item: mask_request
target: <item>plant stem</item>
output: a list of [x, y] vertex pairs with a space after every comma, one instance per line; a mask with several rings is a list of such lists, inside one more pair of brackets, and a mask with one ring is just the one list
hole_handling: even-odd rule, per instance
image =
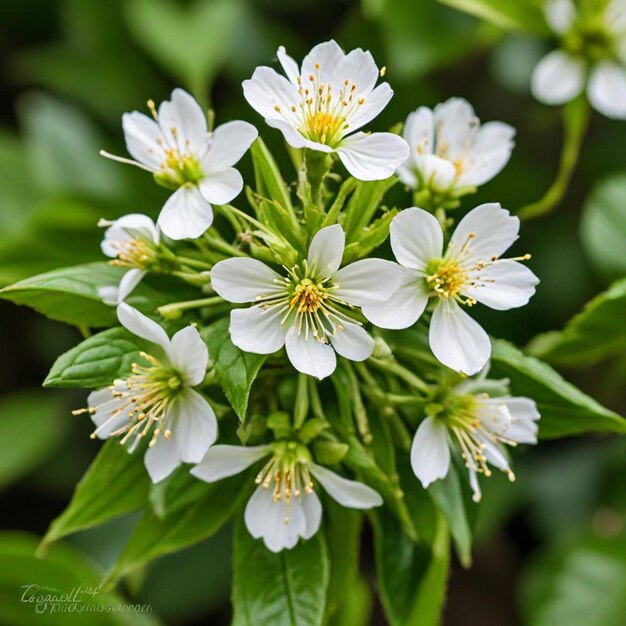
[[294, 430], [299, 430], [305, 422], [309, 409], [309, 393], [307, 375], [300, 373], [298, 376], [294, 413]]
[[367, 361], [380, 370], [389, 372], [402, 380], [411, 386], [426, 394], [430, 394], [430, 387], [417, 376], [396, 362], [382, 360], [372, 357]]
[[204, 307], [223, 302], [223, 299], [219, 296], [213, 296], [211, 297], [202, 299], [172, 303], [162, 306], [157, 309], [160, 315], [166, 318], [178, 317], [180, 313], [186, 310], [190, 310]]
[[209, 270], [212, 268], [212, 264], [196, 259], [188, 257], [178, 256], [177, 259], [179, 262], [187, 266], [196, 268], [204, 270]]
[[554, 181], [541, 199], [537, 201], [524, 206], [517, 212], [521, 219], [533, 219], [547, 214], [554, 210], [565, 194], [577, 163], [583, 139], [588, 123], [590, 112], [589, 106], [585, 97], [581, 97], [565, 106], [563, 112], [564, 137], [558, 172]]

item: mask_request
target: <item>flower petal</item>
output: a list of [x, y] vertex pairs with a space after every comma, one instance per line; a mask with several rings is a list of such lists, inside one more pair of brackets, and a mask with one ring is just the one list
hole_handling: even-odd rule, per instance
[[390, 177], [400, 165], [408, 157], [409, 149], [403, 138], [391, 133], [377, 133], [367, 134], [358, 132], [342, 140], [336, 151], [343, 164], [352, 176], [362, 181], [381, 180]]
[[151, 218], [142, 214], [128, 214], [112, 222], [104, 222], [109, 226], [105, 232], [101, 247], [104, 254], [111, 258], [115, 258], [124, 247], [127, 244], [138, 238], [142, 238], [155, 243], [159, 243], [159, 234], [158, 229]]
[[455, 181], [457, 171], [452, 162], [434, 155], [424, 155], [415, 159], [418, 164], [418, 170], [425, 186], [435, 191], [443, 192], [449, 189]]
[[536, 422], [541, 418], [534, 401], [528, 398], [522, 397], [506, 397], [501, 399], [506, 405], [511, 416], [511, 422], [506, 432], [506, 437], [518, 443], [527, 444], [537, 444], [537, 439], [538, 427]]
[[336, 367], [336, 357], [335, 352], [331, 345], [320, 341], [313, 336], [312, 332], [306, 334], [304, 330], [298, 333], [298, 329], [292, 326], [288, 331], [286, 335], [285, 344], [288, 358], [292, 364], [299, 372], [313, 376], [320, 380], [327, 377], [333, 373]]
[[410, 458], [412, 469], [424, 488], [428, 487], [431, 483], [446, 476], [448, 472], [450, 463], [450, 452], [446, 425], [437, 419], [432, 417], [428, 417], [420, 423], [412, 443]]
[[172, 337], [170, 357], [172, 366], [181, 374], [185, 377], [184, 383], [192, 387], [199, 385], [204, 379], [206, 372], [209, 358], [207, 348], [198, 331], [194, 326], [187, 326], [179, 331]]
[[457, 182], [457, 186], [479, 186], [490, 180], [503, 169], [509, 161], [514, 144], [515, 129], [509, 125], [501, 122], [489, 122], [481, 127], [477, 132], [467, 156], [463, 159], [460, 173]]
[[[342, 88], [345, 90], [346, 80], [350, 86], [355, 85], [355, 89], [352, 93], [353, 99], [357, 99], [360, 97], [368, 98], [374, 88], [379, 77], [379, 70], [375, 61], [371, 53], [360, 48], [352, 50], [340, 59], [338, 63], [331, 69], [332, 77], [329, 81], [333, 83], [333, 91], [338, 94]], [[306, 72], [303, 65], [303, 72], [306, 77]]]
[[217, 127], [210, 136], [210, 147], [202, 161], [202, 169], [206, 174], [234, 166], [244, 155], [258, 136], [258, 131], [252, 124], [242, 121], [231, 121]]
[[359, 325], [346, 322], [343, 322], [342, 329], [338, 329], [334, 335], [328, 335], [333, 347], [338, 354], [350, 360], [360, 362], [370, 357], [374, 348], [374, 339]]
[[199, 463], [207, 451], [217, 438], [218, 425], [214, 411], [206, 399], [193, 389], [186, 388], [177, 395], [170, 408], [171, 415], [175, 425], [172, 437], [177, 443], [181, 460], [186, 463]]
[[147, 272], [140, 269], [134, 268], [127, 271], [121, 279], [118, 287], [116, 304], [124, 301], [141, 281]]
[[309, 148], [313, 150], [329, 153], [333, 152], [333, 149], [326, 145], [316, 142], [311, 141], [303, 136], [293, 123], [282, 119], [274, 119], [266, 118], [265, 121], [270, 127], [280, 130], [287, 144], [295, 148]]
[[581, 59], [572, 56], [562, 50], [556, 50], [549, 53], [538, 63], [533, 72], [531, 82], [531, 89], [534, 96], [543, 103], [551, 105], [557, 105], [570, 101], [580, 94], [583, 89], [585, 78], [585, 62]]
[[331, 497], [344, 507], [360, 509], [367, 509], [379, 506], [383, 504], [383, 500], [379, 493], [370, 487], [362, 483], [347, 479], [326, 468], [310, 462], [308, 466], [311, 473]]
[[168, 199], [162, 209], [158, 219], [158, 224], [164, 234], [175, 240], [199, 238], [213, 223], [213, 211], [211, 205], [204, 199], [196, 185], [185, 184], [173, 193]]
[[149, 447], [144, 457], [144, 463], [147, 470], [153, 483], [157, 483], [161, 481], [171, 474], [181, 463], [179, 451], [177, 443], [174, 438], [166, 439], [163, 437], [159, 437], [155, 445], [151, 447]]
[[308, 263], [312, 273], [321, 278], [326, 278], [335, 274], [340, 267], [343, 255], [345, 242], [345, 235], [343, 229], [340, 225], [336, 224], [321, 229], [316, 233], [311, 242], [308, 253]]
[[399, 263], [404, 267], [424, 272], [429, 262], [434, 259], [441, 258], [443, 246], [443, 232], [440, 224], [433, 215], [421, 209], [413, 207], [404, 210], [393, 218], [390, 228], [390, 241], [393, 253]]
[[241, 257], [223, 260], [214, 265], [210, 273], [212, 287], [222, 298], [230, 302], [236, 303], [255, 302], [259, 297], [277, 293], [282, 289], [275, 281], [282, 281], [280, 275], [263, 263], [255, 259]]
[[378, 327], [388, 329], [403, 329], [412, 326], [422, 314], [428, 302], [428, 294], [425, 288], [424, 279], [413, 271], [401, 267], [403, 281], [397, 289], [386, 301], [367, 303], [362, 306], [362, 313], [368, 320]]
[[453, 370], [469, 375], [476, 373], [483, 367], [489, 358], [491, 351], [491, 345], [488, 335], [477, 322], [464, 312], [454, 299], [441, 299], [433, 311], [429, 334], [429, 341], [432, 352], [439, 361]]
[[433, 112], [436, 141], [436, 154], [441, 157], [451, 162], [462, 159], [468, 145], [479, 121], [475, 114], [472, 106], [464, 98], [451, 98], [437, 105]]
[[90, 414], [90, 418], [96, 426], [95, 434], [100, 439], [107, 439], [115, 431], [129, 423], [128, 411], [118, 411], [126, 404], [127, 399], [112, 396], [110, 388], [104, 388], [90, 393], [87, 400], [88, 407], [96, 409], [94, 413]]
[[518, 235], [520, 224], [519, 218], [510, 214], [508, 210], [502, 208], [499, 203], [488, 203], [479, 206], [470, 211], [458, 224], [451, 238], [447, 255], [456, 255], [463, 249], [470, 255], [470, 263], [474, 260], [490, 260], [494, 257], [498, 257], [513, 244]]
[[199, 104], [190, 94], [178, 87], [171, 93], [171, 100], [162, 102], [159, 108], [158, 117], [158, 123], [165, 139], [170, 147], [176, 148], [187, 146], [190, 152], [201, 159], [208, 147], [208, 130], [206, 116]]
[[271, 354], [282, 348], [285, 343], [285, 337], [288, 329], [280, 323], [285, 312], [278, 308], [266, 310], [258, 306], [253, 306], [247, 309], [236, 309], [231, 312], [230, 321], [230, 334], [233, 344], [244, 351], [260, 354]]
[[311, 74], [318, 76], [319, 82], [324, 83], [332, 82], [337, 68], [346, 55], [336, 41], [332, 40], [316, 45], [305, 57], [302, 64], [301, 73], [303, 77], [307, 77]]
[[231, 201], [240, 193], [243, 188], [243, 179], [240, 173], [237, 169], [230, 167], [223, 170], [210, 173], [200, 180], [198, 184], [199, 191], [206, 202], [219, 205], [225, 204]]
[[626, 119], [626, 67], [621, 66], [614, 62], [605, 61], [598, 64], [593, 70], [590, 77], [587, 89], [589, 101], [596, 110], [608, 117], [618, 119]]
[[434, 147], [434, 135], [435, 131], [433, 113], [428, 107], [420, 107], [413, 112], [409, 114], [405, 122], [403, 136], [409, 145], [411, 152], [410, 159], [418, 154], [423, 155], [432, 154]]
[[389, 84], [385, 82], [377, 86], [369, 95], [365, 96], [362, 104], [358, 105], [352, 114], [348, 116], [346, 133], [355, 131], [367, 124], [377, 116], [388, 104], [394, 93]]
[[300, 496], [300, 503], [304, 517], [305, 525], [304, 532], [300, 533], [303, 539], [309, 539], [318, 531], [321, 523], [322, 511], [322, 507], [319, 498], [315, 492], [308, 494], [306, 492]]
[[254, 464], [269, 453], [268, 447], [264, 445], [247, 447], [231, 445], [217, 445], [209, 448], [200, 463], [191, 469], [191, 474], [205, 482], [210, 483], [238, 474]]
[[242, 82], [244, 96], [251, 106], [266, 119], [283, 119], [287, 121], [293, 126], [297, 125], [298, 118], [292, 110], [292, 106], [299, 106], [300, 100], [297, 89], [291, 82], [271, 68], [267, 67], [257, 67], [251, 78]]
[[171, 347], [170, 339], [164, 329], [157, 323], [126, 303], [122, 302], [117, 306], [117, 315], [120, 322], [128, 331], [137, 336], [160, 346], [169, 358]]
[[300, 70], [298, 65], [292, 57], [288, 55], [284, 46], [280, 46], [277, 51], [277, 57], [289, 81], [296, 85], [298, 77], [300, 74]]
[[572, 0], [548, 0], [544, 7], [544, 11], [547, 22], [552, 31], [559, 35], [563, 35], [568, 31], [576, 16], [576, 8]]
[[488, 265], [481, 269], [471, 272], [469, 276], [472, 286], [464, 290], [464, 294], [496, 310], [506, 310], [523, 306], [527, 303], [534, 293], [539, 280], [530, 269], [520, 263], [513, 261], [501, 260]]
[[340, 270], [335, 274], [333, 282], [336, 288], [332, 290], [333, 295], [351, 304], [359, 306], [373, 302], [387, 301], [401, 284], [403, 276], [400, 266], [394, 262], [381, 259], [364, 259], [350, 264]]
[[130, 155], [138, 162], [143, 164], [152, 170], [157, 171], [165, 160], [165, 152], [159, 142], [163, 143], [163, 135], [160, 127], [154, 120], [142, 113], [135, 111], [130, 113], [125, 113], [122, 117], [122, 125], [125, 138], [126, 147]]

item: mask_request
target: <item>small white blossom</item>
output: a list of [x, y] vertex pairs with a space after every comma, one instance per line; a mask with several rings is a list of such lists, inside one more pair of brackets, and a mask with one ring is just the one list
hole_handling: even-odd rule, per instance
[[256, 477], [257, 487], [247, 504], [244, 515], [244, 519], [249, 532], [255, 539], [262, 538], [267, 548], [273, 552], [294, 548], [300, 538], [309, 539], [317, 532], [321, 524], [322, 508], [320, 500], [315, 491], [316, 480], [334, 500], [345, 507], [363, 509], [379, 506], [384, 502], [378, 493], [364, 484], [347, 479], [313, 462], [305, 447], [292, 442], [279, 442], [275, 444], [250, 447], [219, 445], [210, 448], [201, 463], [190, 471], [195, 477], [210, 483], [241, 472], [268, 455], [273, 455]]
[[212, 133], [208, 132], [207, 119], [200, 106], [191, 95], [180, 89], [172, 91], [171, 100], [162, 102], [157, 112], [153, 103], [149, 102], [154, 119], [136, 111], [123, 115], [123, 127], [127, 149], [135, 161], [103, 153], [106, 157], [135, 165], [153, 173], [156, 181], [174, 191], [161, 210], [157, 223], [164, 234], [173, 239], [197, 238], [209, 228], [213, 221], [212, 204], [226, 204], [238, 195], [244, 186], [241, 174], [233, 167], [242, 157], [257, 137], [257, 131], [251, 124], [241, 121], [232, 121], [217, 127]]
[[458, 196], [489, 181], [502, 170], [509, 160], [514, 144], [515, 129], [503, 122], [489, 122], [481, 126], [480, 121], [476, 116], [472, 107], [465, 99], [452, 98], [438, 105], [432, 110], [426, 107], [420, 107], [409, 115], [405, 122], [403, 135], [410, 148], [409, 158], [402, 164], [397, 173], [403, 182], [415, 191], [427, 189], [436, 194]]
[[327, 153], [336, 153], [350, 174], [359, 180], [375, 180], [389, 178], [408, 154], [406, 143], [402, 138], [391, 133], [373, 133], [355, 132], [376, 117], [391, 99], [393, 92], [387, 82], [375, 86], [380, 72], [370, 52], [356, 49], [346, 54], [335, 41], [331, 40], [314, 47], [304, 59], [301, 67], [280, 47], [277, 54], [287, 78], [268, 67], [257, 67], [251, 78], [243, 82], [244, 96], [255, 110], [263, 116], [268, 125], [281, 131], [287, 143], [296, 148], [306, 148]]
[[100, 220], [99, 225], [107, 228], [101, 246], [102, 252], [111, 259], [110, 264], [128, 269], [120, 281], [119, 285], [99, 288], [99, 293], [106, 303], [116, 305], [123, 301], [135, 288], [146, 274], [152, 264], [156, 262], [160, 236], [159, 230], [151, 218], [141, 214], [130, 214], [113, 221]]
[[466, 380], [455, 387], [442, 401], [440, 412], [425, 418], [418, 427], [411, 449], [411, 465], [416, 476], [425, 489], [433, 482], [446, 476], [450, 468], [451, 454], [461, 454], [469, 473], [470, 484], [474, 492], [474, 500], [479, 501], [481, 497], [477, 474], [491, 475], [489, 464], [505, 472], [511, 481], [515, 478], [505, 454], [504, 445], [537, 444], [537, 421], [540, 417], [534, 401], [524, 397], [491, 397], [480, 389], [497, 381], [487, 381], [482, 374], [475, 380]]
[[404, 279], [398, 290], [385, 303], [369, 303], [363, 306], [363, 314], [378, 327], [395, 329], [406, 328], [414, 324], [424, 311], [430, 298], [435, 299], [429, 331], [429, 343], [433, 353], [441, 363], [459, 372], [474, 374], [484, 366], [490, 356], [491, 348], [489, 337], [479, 324], [463, 311], [463, 306], [472, 306], [479, 302], [497, 310], [507, 310], [525, 305], [534, 293], [538, 279], [530, 270], [516, 261], [529, 259], [529, 255], [515, 259], [499, 257], [517, 239], [520, 220], [496, 203], [482, 204], [468, 213], [458, 224], [446, 249], [442, 227], [433, 215], [419, 208], [409, 208], [394, 217], [390, 229], [391, 246], [397, 260], [404, 269]]
[[546, 22], [560, 41], [560, 49], [548, 53], [539, 63], [534, 71], [531, 84], [533, 93], [537, 99], [547, 104], [556, 105], [563, 104], [574, 99], [586, 88], [588, 100], [597, 111], [610, 118], [626, 119], [626, 0], [611, 0], [603, 10], [592, 4], [588, 8], [578, 7], [570, 0], [548, 0], [545, 5]]
[[352, 308], [387, 300], [400, 284], [402, 271], [395, 263], [379, 259], [360, 260], [340, 269], [346, 237], [341, 226], [335, 225], [321, 229], [312, 240], [307, 259], [287, 271], [287, 276], [282, 276], [259, 260], [238, 257], [218, 262], [211, 270], [211, 285], [221, 297], [232, 303], [255, 303], [252, 307], [236, 309], [231, 312], [230, 331], [232, 342], [244, 351], [269, 355], [285, 346], [289, 360], [298, 371], [322, 379], [332, 374], [336, 366], [336, 353], [352, 361], [363, 361], [371, 355], [375, 341], [349, 313]]
[[122, 303], [117, 308], [119, 321], [128, 331], [152, 344], [150, 353], [140, 353], [146, 364], [133, 364], [132, 373], [128, 378], [117, 380], [109, 387], [91, 393], [88, 398], [88, 409], [75, 410], [75, 414], [88, 413], [96, 426], [92, 438], [121, 437], [121, 444], [129, 444], [128, 452], [133, 452], [143, 437], [150, 436], [149, 447], [143, 459], [153, 483], [161, 481], [182, 463], [198, 463], [217, 437], [217, 421], [213, 410], [204, 397], [194, 390], [204, 379], [208, 362], [207, 348], [194, 327], [189, 326], [176, 333], [170, 340], [163, 328], [127, 304]]

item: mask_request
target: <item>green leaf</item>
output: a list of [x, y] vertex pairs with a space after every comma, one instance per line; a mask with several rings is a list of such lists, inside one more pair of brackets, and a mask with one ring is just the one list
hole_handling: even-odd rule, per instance
[[500, 0], [438, 0], [443, 3], [487, 21], [506, 31], [518, 31], [547, 36], [550, 32], [544, 19], [541, 2], [534, 0], [508, 0], [504, 3]]
[[249, 394], [252, 385], [266, 357], [262, 355], [243, 352], [231, 342], [229, 330], [229, 319], [225, 318], [216, 322], [201, 332], [208, 347], [210, 358], [214, 364], [218, 379], [231, 405], [241, 420], [245, 419]]
[[184, 499], [182, 505], [171, 504], [164, 517], [160, 518], [150, 510], [140, 519], [123, 551], [106, 576], [106, 584], [112, 583], [124, 576], [144, 566], [158, 557], [180, 550], [196, 543], [216, 533], [228, 520], [238, 508], [248, 494], [246, 489], [242, 489], [242, 476], [237, 476], [210, 484], [192, 478], [198, 484], [198, 489], [194, 490], [194, 498], [192, 502], [184, 492], [180, 494]]
[[[36, 623], [45, 626], [57, 626], [64, 624], [82, 626], [156, 626], [161, 622], [147, 610], [141, 611], [131, 609], [119, 594], [104, 592], [98, 588], [102, 573], [95, 568], [92, 560], [72, 546], [60, 544], [51, 547], [45, 557], [35, 557], [38, 538], [27, 533], [12, 531], [5, 531], [0, 534], [0, 623], [15, 626], [31, 626]], [[36, 602], [30, 598], [54, 593], [59, 598], [64, 594], [72, 599], [64, 602]]]
[[44, 394], [38, 389], [29, 389], [5, 395], [0, 399], [0, 487], [4, 487], [34, 469], [52, 454], [62, 441], [66, 430], [67, 422], [62, 419], [61, 406], [54, 394]]
[[539, 335], [532, 340], [528, 348], [530, 353], [553, 364], [568, 366], [588, 366], [607, 358], [621, 354], [626, 348], [626, 278], [611, 286], [609, 290], [597, 296], [586, 305], [583, 311], [570, 320], [562, 331], [553, 331]]
[[590, 196], [586, 201], [580, 225], [580, 235], [583, 246], [587, 255], [596, 269], [610, 281], [626, 275], [626, 256], [623, 252], [626, 248], [626, 174], [621, 173], [612, 176], [595, 186]]
[[590, 432], [626, 432], [626, 421], [618, 415], [610, 411], [566, 381], [548, 365], [534, 358], [526, 355], [509, 343], [501, 340], [493, 340], [491, 378], [509, 378], [512, 396], [526, 396], [536, 401], [541, 417], [539, 424], [539, 437], [544, 438], [553, 438]]
[[234, 626], [257, 626], [262, 623], [274, 626], [320, 626], [323, 622], [330, 571], [327, 549], [322, 532], [318, 532], [308, 541], [301, 540], [295, 548], [275, 553], [268, 550], [261, 540], [254, 540], [241, 519], [235, 529], [233, 561], [234, 573], [233, 584]]
[[362, 228], [368, 225], [378, 209], [386, 192], [398, 182], [397, 177], [393, 176], [387, 179], [377, 181], [361, 182], [357, 183], [356, 187], [348, 202], [343, 215], [343, 220], [340, 220], [346, 234], [346, 243], [349, 244], [358, 240], [358, 236]]
[[144, 47], [161, 66], [184, 83], [200, 99], [205, 96], [217, 72], [229, 56], [234, 33], [241, 11], [241, 4], [236, 0], [215, 0], [211, 1], [195, 0], [186, 9], [169, 0], [133, 0], [126, 4], [126, 14], [128, 27], [139, 44]]
[[55, 362], [44, 383], [44, 387], [54, 387], [71, 388], [75, 387], [92, 388], [108, 386], [117, 378], [124, 378], [130, 374], [132, 365], [139, 357], [139, 352], [145, 349], [145, 342], [122, 327], [115, 327], [92, 336], [59, 357]]
[[472, 533], [464, 496], [457, 468], [451, 463], [448, 473], [444, 478], [431, 484], [428, 490], [438, 508], [445, 517], [456, 546], [459, 559], [464, 567], [470, 567], [472, 560], [471, 550], [472, 544]]
[[402, 530], [397, 520], [386, 510], [378, 509], [372, 516], [374, 531], [376, 565], [381, 598], [385, 612], [391, 626], [438, 626], [440, 622], [440, 615], [444, 600], [449, 566], [449, 538], [446, 525], [441, 514], [437, 519], [433, 545], [413, 542]]
[[140, 509], [147, 503], [150, 481], [144, 466], [141, 448], [130, 454], [115, 439], [106, 442], [78, 484], [68, 507], [51, 524], [42, 542], [42, 549], [50, 543], [75, 532], [96, 526], [127, 513]]
[[98, 293], [98, 288], [117, 284], [123, 274], [122, 268], [115, 268], [105, 263], [92, 263], [56, 270], [24, 280], [0, 290], [0, 297], [31, 308], [51, 319], [77, 325], [98, 327], [114, 325], [116, 321], [115, 309], [104, 304]]

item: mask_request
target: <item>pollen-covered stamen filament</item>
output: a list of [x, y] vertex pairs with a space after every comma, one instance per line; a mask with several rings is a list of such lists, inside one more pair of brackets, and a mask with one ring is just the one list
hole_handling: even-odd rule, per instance
[[285, 105], [276, 102], [274, 108], [289, 124], [295, 124], [303, 135], [313, 141], [326, 145], [333, 146], [348, 132], [349, 124], [349, 119], [365, 101], [365, 97], [357, 97], [358, 87], [354, 82], [345, 79], [337, 91], [333, 92], [333, 86], [329, 83], [323, 83], [320, 79], [320, 63], [315, 63], [315, 72], [297, 78], [297, 88], [300, 102], [290, 104], [285, 111]]
[[151, 355], [141, 351], [141, 356], [151, 364], [146, 367], [133, 362], [131, 370], [133, 374], [124, 380], [118, 380], [109, 388], [112, 398], [100, 405], [72, 411], [76, 415], [86, 412], [93, 415], [99, 412], [107, 413], [107, 406], [111, 405], [111, 411], [106, 420], [99, 425], [91, 434], [91, 438], [96, 438], [101, 431], [105, 429], [122, 414], [126, 414], [128, 421], [111, 433], [111, 436], [121, 436], [120, 444], [125, 445], [134, 434], [137, 438], [136, 442], [152, 431], [152, 436], [148, 446], [154, 446], [162, 434], [168, 440], [172, 435], [167, 423], [167, 411], [182, 385], [179, 375], [170, 367], [163, 364]]

